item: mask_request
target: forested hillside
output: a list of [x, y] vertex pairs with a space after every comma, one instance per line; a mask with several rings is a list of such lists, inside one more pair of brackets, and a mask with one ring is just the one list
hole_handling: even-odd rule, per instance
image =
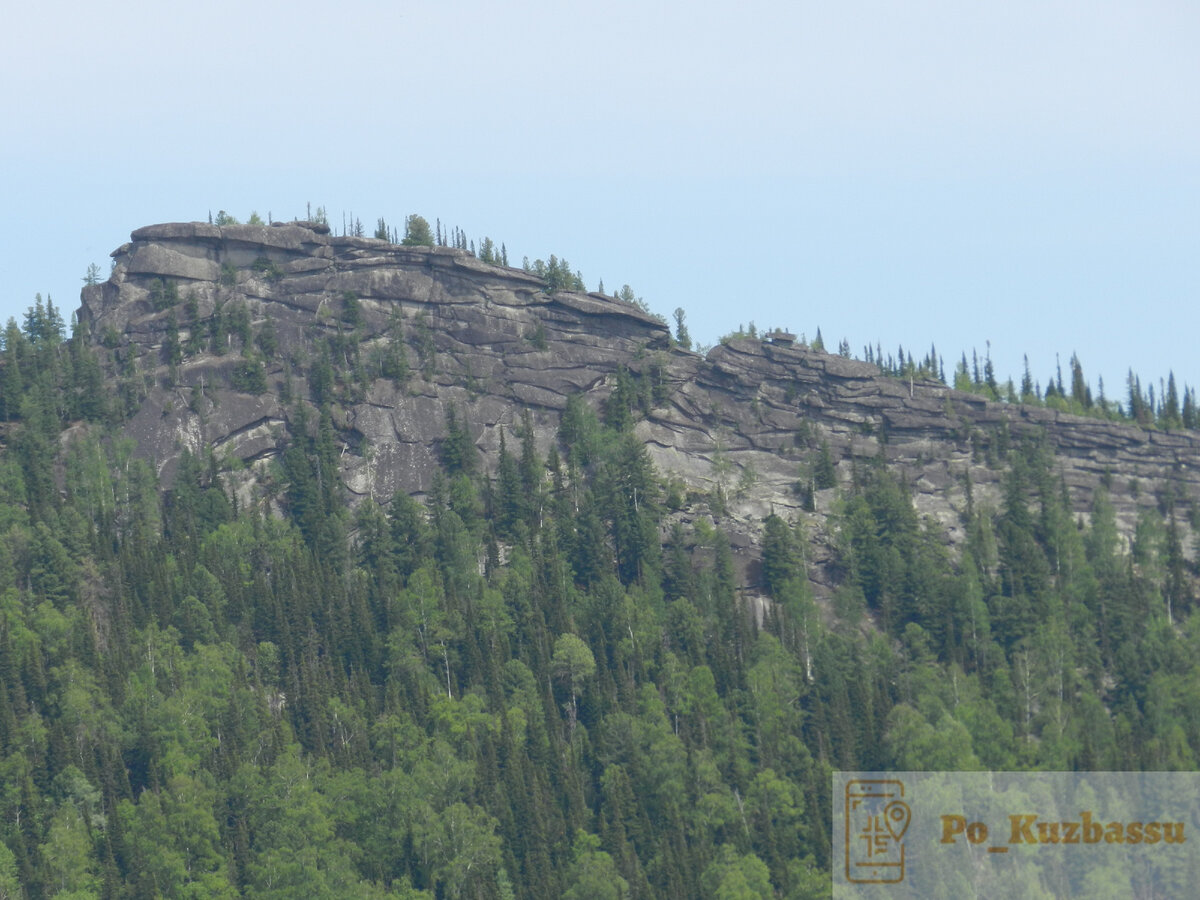
[[1102, 484], [1086, 517], [1076, 512], [1052, 448], [1035, 433], [986, 446], [1000, 477], [999, 503], [969, 502], [960, 514], [961, 543], [915, 507], [909, 481], [879, 457], [847, 461], [848, 477], [824, 483], [836, 589], [818, 604], [809, 577], [807, 518], [769, 515], [759, 523], [761, 584], [740, 579], [720, 512], [681, 493], [654, 465], [635, 429], [645, 410], [635, 391], [616, 390], [602, 404], [572, 397], [548, 450], [541, 451], [527, 413], [485, 460], [450, 407], [425, 503], [404, 493], [352, 505], [338, 473], [342, 453], [332, 395], [291, 395], [268, 504], [239, 502], [236, 459], [184, 450], [172, 482], [162, 483], [122, 429], [138, 398], [105, 386], [103, 352], [83, 331], [67, 340], [61, 314], [40, 302], [4, 333], [0, 390], [0, 897], [41, 898], [816, 898], [829, 895], [830, 773], [833, 769], [1194, 769], [1200, 750], [1200, 617], [1195, 617], [1197, 499], [1165, 485], [1125, 539], [1109, 496], [1130, 486]]

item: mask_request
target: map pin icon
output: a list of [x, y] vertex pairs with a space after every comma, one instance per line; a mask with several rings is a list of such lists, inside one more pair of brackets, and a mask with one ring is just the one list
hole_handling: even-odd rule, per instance
[[886, 828], [895, 841], [900, 841], [909, 826], [911, 815], [908, 805], [902, 801], [897, 800], [890, 803], [884, 808], [884, 816]]

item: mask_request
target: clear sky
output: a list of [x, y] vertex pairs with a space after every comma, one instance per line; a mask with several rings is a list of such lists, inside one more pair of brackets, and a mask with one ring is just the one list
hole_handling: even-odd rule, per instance
[[1102, 374], [1109, 397], [1121, 396], [1130, 365], [1149, 383], [1167, 374], [1200, 388], [1200, 5], [1190, 0], [787, 0], [710, 4], [676, 0], [396, 2], [211, 0], [202, 4], [46, 0], [12, 7], [0, 32], [0, 181], [9, 216], [0, 227], [0, 319], [22, 314], [38, 291], [73, 311], [83, 275], [145, 223], [208, 218], [209, 211], [290, 219], [323, 204], [336, 228], [345, 213], [373, 230], [378, 216], [399, 227], [412, 211], [506, 245], [512, 262], [556, 254], [611, 291], [626, 282], [663, 316], [684, 307], [693, 337], [706, 343], [748, 321], [837, 340], [924, 352], [934, 342], [949, 367], [962, 351], [990, 349], [999, 375], [1020, 378], [1024, 353], [1041, 384], [1076, 351], [1093, 386]]

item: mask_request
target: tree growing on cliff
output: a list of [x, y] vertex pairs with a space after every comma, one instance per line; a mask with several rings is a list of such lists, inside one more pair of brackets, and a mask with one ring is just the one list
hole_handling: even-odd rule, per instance
[[784, 519], [773, 512], [764, 520], [764, 532], [762, 548], [762, 576], [763, 586], [770, 597], [780, 597], [784, 582], [803, 576], [803, 563], [792, 528]]
[[674, 317], [676, 324], [676, 341], [684, 350], [691, 350], [692, 344], [689, 332], [685, 323], [685, 312], [682, 307], [678, 307], [674, 312]]
[[405, 224], [405, 236], [401, 244], [407, 246], [434, 246], [434, 238], [428, 220], [417, 214], [413, 214], [406, 217]]

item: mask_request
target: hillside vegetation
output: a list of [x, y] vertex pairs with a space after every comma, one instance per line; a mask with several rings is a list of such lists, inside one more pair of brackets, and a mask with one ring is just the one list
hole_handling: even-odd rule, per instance
[[[1195, 614], [1197, 499], [1164, 481], [1129, 529], [1119, 528], [1112, 496], [1129, 485], [1100, 485], [1085, 516], [1075, 510], [1052, 446], [1034, 431], [986, 447], [999, 478], [995, 502], [975, 502], [968, 481], [957, 541], [915, 507], [909, 481], [880, 455], [814, 465], [810, 484], [825, 504], [810, 514], [757, 520], [762, 573], [750, 584], [737, 565], [717, 499], [693, 496], [656, 468], [636, 428], [656, 398], [627, 375], [601, 403], [580, 394], [567, 400], [552, 440], [538, 444], [533, 417], [522, 411], [486, 456], [452, 404], [430, 449], [438, 464], [422, 503], [403, 491], [353, 504], [339, 474], [345, 449], [335, 417], [343, 373], [332, 374], [330, 392], [272, 398], [288, 411], [264, 504], [240, 501], [238, 461], [183, 449], [169, 484], [135, 448], [125, 427], [141, 399], [128, 377], [107, 388], [108, 352], [40, 303], [4, 333], [0, 380], [0, 897], [56, 898], [816, 898], [829, 896], [831, 771], [835, 769], [1195, 769], [1200, 754], [1200, 617]], [[830, 593], [815, 600], [806, 528], [816, 515], [831, 536]]]

